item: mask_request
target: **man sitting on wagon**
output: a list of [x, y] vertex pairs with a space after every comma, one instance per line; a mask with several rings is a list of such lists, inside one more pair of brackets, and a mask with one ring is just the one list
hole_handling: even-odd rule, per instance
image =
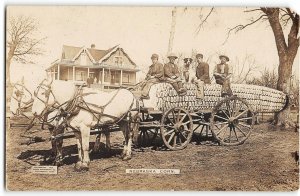
[[158, 83], [162, 81], [164, 77], [164, 69], [163, 64], [159, 63], [158, 60], [159, 56], [156, 54], [151, 55], [152, 65], [150, 65], [149, 70], [143, 83], [141, 88], [142, 88], [141, 98], [144, 99], [149, 99], [149, 91], [152, 85], [156, 83]]
[[216, 65], [214, 71], [214, 76], [217, 84], [218, 84], [222, 85], [221, 96], [226, 96], [226, 95], [230, 96], [232, 95], [232, 91], [230, 85], [230, 79], [232, 75], [232, 67], [228, 64], [226, 63], [229, 61], [229, 57], [228, 57], [224, 55], [220, 55], [219, 58], [221, 62], [221, 63]]
[[183, 88], [182, 82], [180, 76], [179, 70], [177, 65], [174, 63], [175, 61], [178, 57], [174, 54], [173, 53], [169, 55], [168, 54], [169, 61], [168, 63], [164, 65], [164, 73], [166, 81], [167, 82], [169, 82], [174, 88], [178, 94], [178, 95], [183, 96], [181, 95], [186, 95], [186, 93], [187, 93], [185, 88]]
[[197, 89], [196, 98], [201, 99], [204, 97], [204, 84], [210, 84], [209, 71], [209, 67], [208, 63], [204, 62], [203, 59], [203, 54], [198, 54], [197, 53], [196, 58], [198, 64], [196, 68], [196, 78], [194, 81], [195, 85], [196, 83]]

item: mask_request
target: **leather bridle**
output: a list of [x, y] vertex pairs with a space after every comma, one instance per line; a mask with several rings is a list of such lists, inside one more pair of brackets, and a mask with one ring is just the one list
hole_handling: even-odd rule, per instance
[[[40, 117], [46, 115], [44, 114], [54, 109], [59, 109], [54, 105], [59, 105], [59, 104], [54, 95], [51, 88], [51, 85], [46, 85], [42, 83], [40, 83], [36, 90], [34, 92], [34, 96], [45, 105], [45, 107], [43, 111], [40, 115], [35, 115], [36, 117]], [[39, 92], [41, 89], [45, 91], [45, 94], [46, 100], [44, 100], [38, 96]], [[49, 105], [48, 104], [51, 94], [53, 96], [54, 102], [53, 104]]]

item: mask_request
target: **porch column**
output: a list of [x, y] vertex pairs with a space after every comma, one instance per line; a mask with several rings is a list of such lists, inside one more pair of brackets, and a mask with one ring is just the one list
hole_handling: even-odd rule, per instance
[[75, 81], [75, 66], [73, 66], [73, 73], [72, 71], [73, 76], [72, 77], [73, 81]]
[[88, 67], [87, 72], [87, 78], [89, 78], [90, 69]]
[[121, 69], [120, 80], [120, 85], [121, 87], [123, 80], [122, 82], [123, 78], [123, 73]]
[[61, 79], [60, 78], [60, 65], [58, 63], [58, 69], [57, 76], [57, 80]]
[[103, 90], [104, 86], [104, 68], [102, 68], [102, 72], [101, 85], [102, 85], [101, 87]]
[[69, 67], [67, 67], [67, 69], [68, 75], [67, 80], [70, 80], [70, 74]]

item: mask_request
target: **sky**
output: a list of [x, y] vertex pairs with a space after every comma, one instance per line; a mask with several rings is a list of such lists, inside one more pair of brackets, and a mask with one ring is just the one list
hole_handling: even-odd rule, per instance
[[[160, 55], [160, 61], [165, 60], [167, 53], [172, 18], [171, 15], [173, 7], [112, 7], [90, 6], [7, 6], [7, 19], [12, 16], [24, 15], [34, 17], [39, 23], [39, 32], [37, 37], [47, 37], [42, 47], [45, 51], [44, 55], [31, 58], [37, 63], [24, 65], [17, 62], [12, 62], [12, 81], [18, 80], [24, 75], [25, 79], [34, 80], [41, 80], [44, 76], [44, 71], [50, 64], [61, 56], [62, 45], [81, 46], [90, 47], [91, 44], [95, 44], [97, 49], [107, 49], [119, 44], [129, 55], [142, 71], [139, 74], [142, 78], [151, 63], [150, 57], [152, 53], [156, 53]], [[201, 13], [204, 18], [211, 8], [192, 7], [188, 7], [185, 12], [183, 7], [178, 7], [177, 11], [176, 28], [174, 39], [173, 52], [186, 56], [190, 56], [193, 51], [202, 53], [210, 65], [211, 73], [215, 64], [219, 62], [218, 57], [219, 54], [224, 54], [230, 57], [230, 63], [235, 66], [240, 66], [240, 62], [248, 56], [251, 62], [254, 61], [258, 71], [253, 72], [253, 76], [258, 75], [260, 70], [267, 69], [276, 69], [278, 62], [278, 57], [273, 34], [270, 27], [267, 22], [260, 22], [236, 34], [232, 34], [224, 45], [223, 43], [227, 36], [228, 29], [239, 24], [245, 24], [250, 21], [251, 17], [257, 17], [259, 13], [244, 13], [245, 10], [250, 8], [243, 7], [239, 8], [219, 7], [218, 6], [198, 33], [195, 33], [200, 21]], [[297, 55], [294, 65], [294, 72], [298, 77], [299, 67], [299, 53]], [[177, 63], [181, 65], [182, 61]]]

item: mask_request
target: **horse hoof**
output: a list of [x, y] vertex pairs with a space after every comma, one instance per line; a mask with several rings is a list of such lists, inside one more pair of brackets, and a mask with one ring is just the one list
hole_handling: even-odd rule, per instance
[[89, 169], [89, 163], [82, 163], [81, 167], [81, 171], [88, 171]]
[[132, 159], [130, 158], [132, 157], [127, 155], [123, 157], [122, 160], [125, 161]]
[[81, 171], [82, 162], [77, 162], [74, 167], [74, 170], [77, 171]]

